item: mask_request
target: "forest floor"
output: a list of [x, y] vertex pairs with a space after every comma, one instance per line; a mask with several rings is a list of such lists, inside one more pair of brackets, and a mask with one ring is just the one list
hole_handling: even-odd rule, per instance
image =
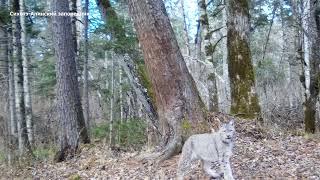
[[[241, 121], [236, 124], [237, 135], [234, 150], [234, 154], [231, 160], [235, 179], [309, 179], [320, 180], [320, 138], [317, 136], [299, 136], [288, 133], [276, 133], [267, 128], [263, 128], [252, 121]], [[150, 179], [175, 179], [176, 168], [179, 154], [157, 166], [135, 160], [138, 153], [112, 153], [108, 152], [107, 147], [100, 143], [91, 145], [86, 145], [81, 147], [81, 153], [75, 158], [66, 162], [59, 163], [43, 162], [30, 167], [26, 167], [22, 170], [9, 170], [5, 166], [0, 166], [0, 179], [68, 179], [72, 180], [83, 179], [141, 179], [145, 180]], [[193, 179], [208, 179], [198, 167], [192, 174]]]

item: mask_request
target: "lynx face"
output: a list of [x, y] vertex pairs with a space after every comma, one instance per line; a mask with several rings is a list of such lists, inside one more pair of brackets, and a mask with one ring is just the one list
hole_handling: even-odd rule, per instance
[[225, 124], [224, 123], [222, 127], [221, 127], [219, 131], [222, 142], [228, 144], [232, 142], [234, 138], [235, 130], [234, 124], [234, 120], [231, 120], [229, 123]]

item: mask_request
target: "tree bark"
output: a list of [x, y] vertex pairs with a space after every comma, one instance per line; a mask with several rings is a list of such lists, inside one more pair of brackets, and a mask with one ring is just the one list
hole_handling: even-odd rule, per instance
[[[20, 156], [27, 153], [31, 153], [31, 149], [29, 140], [28, 139], [26, 124], [25, 109], [24, 91], [23, 62], [22, 57], [21, 34], [21, 26], [19, 16], [12, 18], [13, 28], [13, 56], [15, 76], [14, 78], [15, 84], [16, 114], [17, 124], [18, 138], [18, 142], [19, 152]], [[19, 0], [13, 0], [12, 3], [13, 3], [12, 7], [14, 12], [18, 12], [20, 11]]]
[[10, 139], [10, 145], [9, 143], [10, 154], [8, 154], [8, 163], [11, 164], [15, 158], [15, 151], [17, 150], [18, 134], [17, 125], [16, 112], [15, 85], [15, 79], [14, 66], [14, 62], [12, 54], [13, 42], [12, 31], [9, 30], [8, 33], [8, 73], [9, 93], [9, 104], [10, 120], [9, 124], [10, 130], [10, 135], [9, 133]]
[[[200, 25], [201, 37], [203, 45], [200, 46], [202, 47], [201, 51], [205, 56], [205, 61], [214, 63], [214, 71], [215, 69], [215, 64], [213, 61], [213, 44], [212, 46], [211, 38], [212, 34], [210, 32], [209, 18], [207, 12], [207, 4], [206, 0], [198, 0], [198, 4], [200, 11], [200, 17], [199, 22], [200, 20]], [[219, 111], [218, 100], [218, 93], [217, 88], [216, 77], [215, 73], [211, 73], [207, 80], [208, 84], [209, 96], [209, 111], [217, 112]]]
[[[76, 64], [75, 59], [76, 53], [74, 48], [75, 44], [73, 40], [72, 32], [70, 30], [72, 25], [70, 17], [64, 16], [55, 16], [52, 18], [53, 22], [53, 32], [55, 43], [55, 49], [57, 60], [56, 66], [57, 82], [57, 107], [60, 130], [59, 133], [59, 150], [54, 158], [56, 162], [62, 161], [69, 157], [73, 157], [78, 149], [79, 141], [80, 140], [84, 143], [89, 143], [90, 141], [85, 124], [82, 109], [78, 80]], [[52, 3], [52, 10], [58, 12], [69, 12], [69, 7], [68, 0], [54, 0]]]
[[158, 160], [161, 161], [166, 159], [179, 152], [182, 146], [182, 123], [190, 124], [191, 130], [204, 121], [204, 111], [205, 107], [200, 98], [194, 82], [188, 70], [181, 53], [172, 28], [163, 2], [158, 0], [129, 0], [129, 10], [134, 22], [134, 25], [137, 32], [139, 41], [142, 47], [144, 58], [148, 73], [151, 75], [152, 86], [155, 94], [156, 105], [163, 136], [162, 139], [162, 147], [164, 147]]
[[191, 55], [190, 44], [190, 40], [189, 35], [187, 22], [184, 3], [185, 0], [180, 0], [181, 6], [182, 10], [181, 8], [183, 19], [183, 25], [184, 23], [183, 30], [184, 28], [184, 33], [185, 39], [184, 37], [186, 48], [186, 55], [190, 56]]
[[227, 12], [228, 20], [227, 25], [228, 30], [227, 34], [228, 54], [229, 65], [228, 67], [230, 79], [231, 93], [231, 114], [237, 114], [245, 118], [252, 118], [256, 116], [260, 111], [260, 107], [258, 101], [258, 97], [256, 93], [255, 86], [255, 80], [249, 44], [249, 2], [246, 0], [227, 0]]
[[[158, 131], [159, 129], [158, 116], [154, 106], [152, 103], [150, 98], [144, 89], [145, 89], [141, 84], [138, 77], [134, 67], [134, 63], [132, 59], [127, 55], [123, 56], [125, 57], [120, 57], [118, 58], [119, 62], [128, 78], [138, 99], [143, 105], [145, 109], [145, 113], [148, 115], [149, 123], [152, 126], [153, 130]], [[131, 104], [133, 103], [127, 103], [129, 104], [128, 108], [129, 106], [128, 114], [131, 115]]]
[[[227, 47], [227, 38], [223, 38], [222, 43], [222, 49], [224, 49], [222, 57], [223, 59], [223, 80], [225, 81], [223, 84], [223, 89], [224, 89], [223, 93], [224, 97], [224, 101], [222, 103], [223, 108], [226, 113], [230, 113], [230, 108], [231, 104], [230, 99], [230, 84], [228, 68], [228, 52], [226, 51]], [[227, 35], [227, 13], [226, 6], [222, 11], [223, 26], [225, 26], [225, 28], [222, 28], [220, 37], [223, 37]], [[223, 0], [225, 1], [227, 0]], [[222, 109], [221, 107], [220, 109]]]
[[[143, 105], [150, 121], [149, 122], [153, 129], [157, 132], [159, 131], [158, 126], [159, 128], [158, 121], [158, 116], [153, 103], [152, 104], [151, 99], [143, 86], [136, 70], [135, 69], [135, 64], [128, 54], [124, 54], [126, 55], [124, 57], [120, 57], [118, 58], [119, 62], [128, 78], [131, 83], [135, 93], [138, 99]], [[97, 3], [100, 9], [102, 16], [105, 21], [105, 22], [109, 22], [109, 19], [113, 18], [117, 19], [118, 18], [116, 13], [112, 7], [110, 2], [109, 0], [105, 1], [97, 0]], [[123, 27], [119, 27], [120, 29], [119, 31], [113, 32], [113, 33], [116, 38], [120, 38], [121, 36], [125, 36], [125, 30]], [[129, 106], [130, 111], [129, 115], [131, 118], [131, 115], [136, 112], [131, 110], [135, 107], [133, 107], [130, 104]]]
[[[84, 70], [84, 90], [83, 94], [84, 104], [84, 118], [86, 123], [86, 127], [87, 127], [89, 131], [90, 128], [90, 115], [89, 100], [89, 96], [88, 77], [88, 71], [89, 73], [88, 64], [89, 53], [88, 48], [89, 48], [88, 35], [88, 29], [89, 21], [88, 16], [85, 16], [84, 19], [84, 41], [85, 39], [84, 46], [84, 66], [83, 64]], [[89, 0], [85, 0], [85, 12], [89, 13]]]
[[[72, 18], [71, 16], [71, 29], [73, 36], [72, 35], [73, 39], [72, 40], [74, 44], [75, 54], [75, 59], [77, 71], [78, 76], [80, 77], [81, 75], [79, 59], [79, 39], [78, 30], [79, 28], [77, 26], [77, 16], [73, 16]], [[78, 0], [69, 0], [69, 2], [70, 8], [72, 12], [78, 12], [77, 1]]]
[[[5, 103], [6, 101], [5, 111], [10, 112], [11, 105], [10, 100], [10, 80], [9, 59], [10, 61], [9, 54], [9, 33], [8, 22], [2, 21], [0, 19], [0, 84], [3, 89], [3, 93], [1, 99], [3, 99]], [[7, 158], [7, 162], [10, 166], [12, 164], [13, 150], [11, 144], [12, 143], [11, 139], [11, 120], [10, 113], [6, 113], [5, 117], [2, 120], [2, 116], [0, 116], [0, 122], [4, 124], [3, 134], [5, 154]], [[8, 10], [8, 6], [6, 2], [6, 0], [1, 0], [0, 3], [0, 8], [3, 10]]]
[[[319, 26], [317, 23], [319, 19], [319, 14], [317, 14], [317, 10], [318, 12], [320, 7], [320, 2], [317, 0], [312, 1], [308, 0], [306, 3], [306, 8], [304, 8], [304, 15], [306, 18], [303, 23], [304, 27], [304, 39], [305, 37], [304, 44], [304, 49], [305, 49], [304, 53], [306, 65], [310, 67], [306, 67], [309, 71], [309, 77], [305, 76], [306, 80], [306, 93], [305, 108], [304, 112], [305, 116], [304, 118], [305, 126], [305, 131], [308, 133], [315, 133], [316, 125], [315, 127], [316, 117], [316, 105], [318, 101], [320, 77], [320, 72], [319, 68], [320, 64], [319, 60], [320, 58], [320, 51], [319, 53], [320, 45]], [[305, 57], [310, 58], [308, 62]]]
[[[28, 139], [31, 145], [33, 144], [34, 136], [33, 130], [32, 103], [30, 90], [29, 73], [29, 60], [27, 52], [28, 50], [27, 36], [26, 27], [25, 16], [18, 16], [20, 17], [21, 29], [21, 39], [22, 57], [23, 63], [22, 61], [23, 69], [23, 88], [25, 107], [25, 114], [27, 133]], [[25, 5], [24, 0], [19, 0], [20, 12], [25, 12]]]
[[114, 57], [115, 59], [114, 53], [112, 53], [111, 58], [111, 89], [110, 106], [110, 113], [109, 130], [109, 145], [111, 148], [113, 147], [115, 143], [114, 138], [114, 113], [113, 115], [114, 109], [114, 97], [115, 99], [114, 92], [114, 78], [115, 80], [114, 75], [114, 67], [115, 69], [114, 62]]

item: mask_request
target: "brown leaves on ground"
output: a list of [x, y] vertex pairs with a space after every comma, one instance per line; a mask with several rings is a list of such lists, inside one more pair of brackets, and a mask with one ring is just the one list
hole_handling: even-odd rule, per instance
[[[235, 179], [320, 179], [320, 143], [319, 138], [308, 138], [300, 136], [295, 136], [288, 134], [274, 133], [269, 129], [260, 126], [253, 121], [237, 120], [236, 127], [237, 131], [236, 144], [234, 148], [234, 154], [231, 160]], [[109, 151], [107, 147], [102, 144], [88, 145], [81, 147], [81, 153], [75, 158], [69, 161], [55, 164], [46, 162], [37, 164], [22, 171], [13, 171], [9, 172], [5, 167], [0, 166], [0, 177], [8, 179], [10, 174], [17, 179], [23, 179], [27, 177], [34, 179], [113, 179], [139, 179], [143, 180], [152, 179], [175, 179], [177, 163], [179, 159], [179, 155], [161, 163], [158, 167], [150, 162], [142, 162], [135, 159], [139, 153], [122, 153]], [[201, 169], [197, 168], [189, 175], [194, 179], [209, 179], [203, 173]]]

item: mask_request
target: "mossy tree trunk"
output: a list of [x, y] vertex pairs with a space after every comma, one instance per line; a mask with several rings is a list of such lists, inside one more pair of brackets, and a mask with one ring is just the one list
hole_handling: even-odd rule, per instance
[[163, 136], [161, 146], [163, 147], [158, 160], [161, 161], [166, 159], [179, 152], [182, 146], [182, 124], [190, 124], [191, 129], [196, 129], [197, 126], [204, 121], [204, 105], [200, 98], [194, 82], [188, 70], [181, 53], [167, 14], [163, 1], [155, 0], [129, 0], [129, 10], [134, 23], [143, 52], [144, 56], [144, 60], [151, 80], [155, 96], [156, 105]]
[[[320, 69], [319, 71], [320, 59], [320, 31], [319, 18], [320, 4], [319, 0], [311, 1], [308, 0], [307, 5], [308, 8], [305, 8], [305, 14], [307, 18], [303, 21], [307, 21], [303, 24], [305, 25], [304, 29], [307, 30], [307, 35], [304, 36], [309, 40], [305, 42], [305, 53], [309, 53], [308, 55], [306, 54], [304, 55], [310, 58], [308, 63], [309, 67], [306, 67], [309, 69], [309, 80], [306, 79], [306, 82], [308, 82], [308, 88], [306, 88], [306, 96], [304, 113], [305, 117], [304, 119], [305, 125], [305, 131], [308, 133], [315, 133], [316, 111], [316, 105], [318, 101], [319, 90], [320, 76]], [[305, 78], [308, 78], [306, 75]]]
[[228, 18], [227, 26], [228, 30], [227, 34], [228, 58], [228, 67], [230, 80], [231, 94], [231, 114], [238, 114], [245, 118], [252, 118], [256, 116], [256, 114], [260, 112], [260, 107], [258, 101], [258, 97], [256, 93], [255, 86], [255, 80], [253, 67], [251, 58], [251, 54], [249, 44], [249, 0], [226, 0], [227, 14], [227, 20]]

